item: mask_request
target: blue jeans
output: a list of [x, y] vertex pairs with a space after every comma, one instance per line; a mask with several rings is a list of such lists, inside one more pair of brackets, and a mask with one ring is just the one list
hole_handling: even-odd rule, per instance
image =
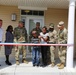
[[33, 48], [32, 53], [32, 63], [35, 65], [39, 65], [40, 61], [40, 48]]

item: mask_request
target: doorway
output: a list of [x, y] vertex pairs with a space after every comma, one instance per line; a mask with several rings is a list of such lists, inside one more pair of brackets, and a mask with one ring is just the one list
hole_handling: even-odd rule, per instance
[[[30, 16], [32, 17], [28, 16], [21, 16], [21, 19], [24, 23], [25, 27], [27, 31], [28, 38], [27, 39], [29, 44], [30, 42], [29, 38], [31, 30], [36, 27], [36, 22], [40, 22], [40, 27], [41, 29], [44, 25], [44, 17], [42, 16], [43, 17], [39, 16]], [[31, 47], [27, 47], [27, 53], [30, 53], [31, 49]]]

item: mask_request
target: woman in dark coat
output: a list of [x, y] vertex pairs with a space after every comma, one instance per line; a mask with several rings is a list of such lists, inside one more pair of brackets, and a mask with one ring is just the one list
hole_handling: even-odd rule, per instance
[[[9, 43], [13, 43], [13, 41], [14, 37], [12, 31], [13, 33], [13, 28], [10, 24], [7, 28], [5, 38], [6, 39], [5, 42]], [[8, 65], [12, 65], [9, 61], [9, 55], [11, 54], [13, 46], [5, 46], [5, 53], [6, 59], [5, 63]]]

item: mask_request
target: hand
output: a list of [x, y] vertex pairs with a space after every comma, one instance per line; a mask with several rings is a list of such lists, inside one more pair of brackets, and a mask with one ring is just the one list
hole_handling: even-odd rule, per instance
[[41, 39], [43, 37], [41, 36], [37, 37]]
[[40, 38], [40, 36], [37, 37]]

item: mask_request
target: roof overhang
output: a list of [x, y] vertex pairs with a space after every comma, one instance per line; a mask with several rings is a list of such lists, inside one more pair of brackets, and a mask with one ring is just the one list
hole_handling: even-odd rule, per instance
[[34, 8], [34, 9], [38, 8], [36, 9], [42, 8], [40, 9], [46, 10], [46, 8], [59, 8], [68, 9], [69, 5], [69, 0], [0, 0], [0, 5], [5, 5], [14, 6], [18, 6], [18, 8], [20, 8], [25, 9], [23, 8], [27, 9], [26, 8], [30, 9]]

